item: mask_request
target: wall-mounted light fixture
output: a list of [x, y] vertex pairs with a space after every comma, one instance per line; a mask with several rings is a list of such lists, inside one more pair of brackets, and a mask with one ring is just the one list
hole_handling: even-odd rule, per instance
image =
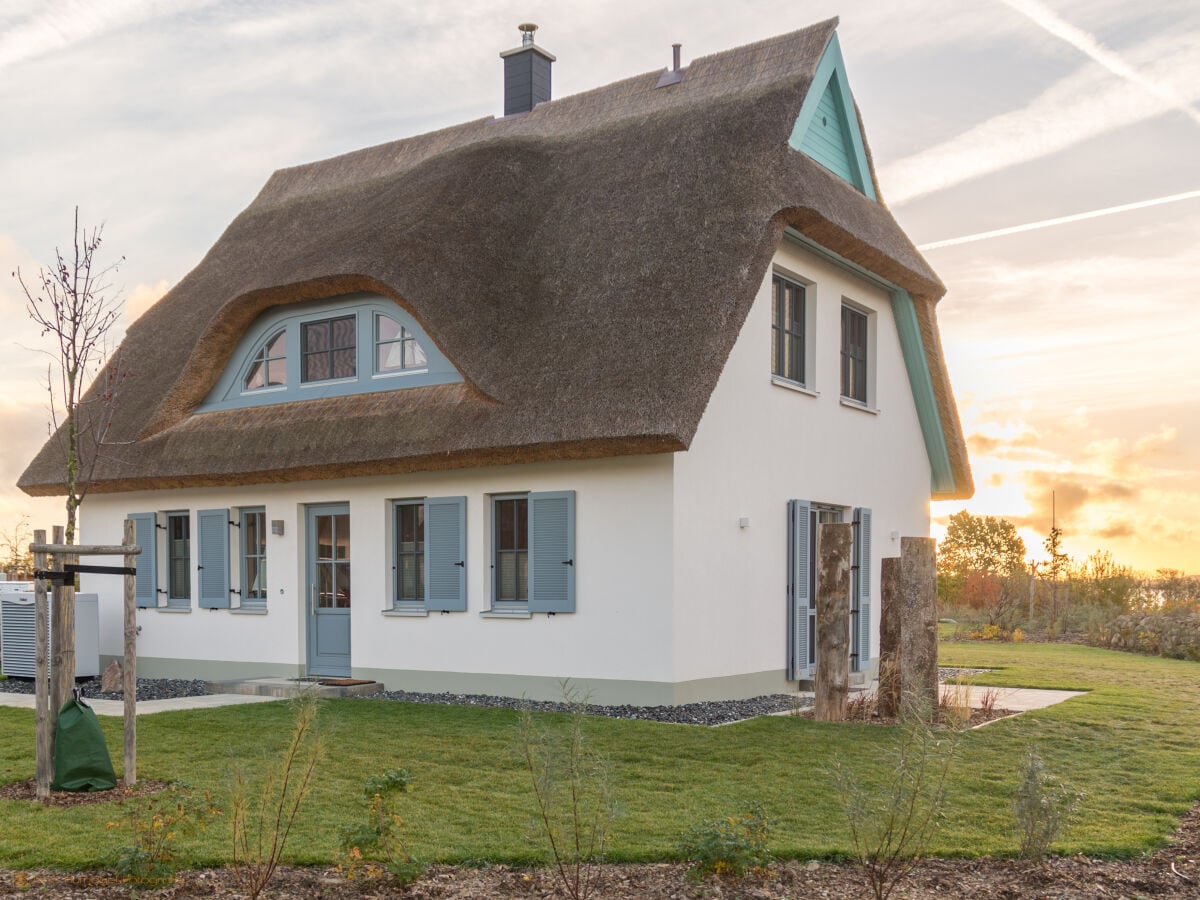
[[745, 516], [738, 518], [737, 523], [739, 528], [744, 529], [750, 526], [750, 518]]
[[280, 536], [284, 535], [284, 520], [271, 520], [271, 534]]

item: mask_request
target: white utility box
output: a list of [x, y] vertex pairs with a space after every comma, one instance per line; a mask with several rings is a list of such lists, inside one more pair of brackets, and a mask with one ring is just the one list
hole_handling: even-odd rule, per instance
[[[33, 678], [36, 674], [35, 604], [33, 591], [16, 593], [0, 592], [0, 672], [7, 676]], [[98, 594], [76, 594], [76, 622], [75, 631], [76, 677], [97, 677], [99, 673], [99, 643]], [[49, 594], [47, 598], [48, 620], [51, 614]]]

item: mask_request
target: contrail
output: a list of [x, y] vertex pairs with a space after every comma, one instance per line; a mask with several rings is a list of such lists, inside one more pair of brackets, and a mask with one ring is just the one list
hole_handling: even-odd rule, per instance
[[1044, 30], [1068, 43], [1115, 75], [1141, 87], [1169, 106], [1183, 113], [1195, 123], [1200, 125], [1200, 114], [1188, 104], [1186, 100], [1168, 87], [1146, 77], [1127, 63], [1117, 54], [1103, 46], [1095, 37], [1063, 20], [1039, 0], [1000, 0], [1006, 5], [1025, 16]]
[[1014, 226], [918, 245], [918, 250], [925, 251], [937, 249], [1069, 223], [1196, 198], [1200, 198], [1200, 189], [1152, 199], [1141, 201]]

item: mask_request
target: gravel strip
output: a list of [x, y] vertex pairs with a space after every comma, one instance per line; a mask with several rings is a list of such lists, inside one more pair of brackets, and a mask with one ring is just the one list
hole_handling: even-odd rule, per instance
[[[207, 682], [200, 680], [162, 679], [137, 679], [137, 700], [173, 699], [184, 697], [208, 695], [212, 693], [208, 688]], [[101, 692], [99, 679], [77, 680], [76, 685], [85, 699], [122, 700], [123, 692]], [[33, 679], [9, 678], [0, 682], [0, 692], [8, 693], [35, 694], [35, 683]]]
[[[586, 705], [588, 715], [681, 724], [710, 726], [721, 725], [765, 715], [803, 709], [812, 705], [812, 698], [786, 694], [774, 694], [744, 700], [700, 702], [674, 706]], [[571, 707], [564, 702], [536, 701], [488, 695], [388, 691], [356, 699], [498, 708], [516, 710], [526, 707], [539, 712], [569, 712]], [[157, 679], [138, 679], [138, 700], [167, 699], [212, 694], [206, 682], [201, 680]], [[122, 693], [101, 693], [98, 679], [89, 679], [76, 682], [85, 699], [122, 699]], [[11, 678], [0, 682], [0, 692], [31, 694], [35, 692], [33, 679]]]
[[[596, 705], [587, 703], [585, 710], [588, 715], [669, 723], [710, 726], [721, 725], [765, 715], [802, 709], [812, 705], [812, 698], [786, 694], [774, 694], [744, 700], [700, 702], [673, 706]], [[356, 699], [381, 700], [448, 705], [475, 706], [517, 710], [525, 708], [541, 712], [570, 712], [572, 707], [568, 703], [549, 701], [533, 701], [499, 696], [443, 693], [435, 694], [398, 691], [389, 691]]]
[[987, 673], [995, 671], [995, 669], [987, 668], [945, 668], [939, 667], [938, 672], [938, 678], [939, 682], [943, 682], [952, 681], [958, 678], [962, 678], [968, 680], [975, 675]]

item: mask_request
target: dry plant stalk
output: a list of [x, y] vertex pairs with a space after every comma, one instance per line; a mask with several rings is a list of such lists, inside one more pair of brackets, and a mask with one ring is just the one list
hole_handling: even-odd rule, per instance
[[608, 762], [591, 747], [584, 732], [586, 700], [564, 683], [563, 696], [571, 711], [569, 724], [565, 731], [537, 727], [529, 708], [522, 710], [518, 739], [520, 755], [530, 775], [537, 809], [537, 823], [546, 838], [555, 869], [566, 893], [574, 900], [587, 900], [596, 886], [599, 863], [603, 860], [607, 844], [609, 824], [615, 816], [608, 776]]
[[294, 704], [294, 723], [290, 740], [280, 760], [266, 769], [256, 804], [251, 799], [251, 783], [243, 767], [234, 769], [231, 796], [232, 866], [236, 878], [251, 899], [255, 900], [271, 880], [278, 866], [300, 808], [312, 789], [314, 773], [326, 750], [325, 736], [318, 727], [319, 703], [314, 693], [303, 694]]

